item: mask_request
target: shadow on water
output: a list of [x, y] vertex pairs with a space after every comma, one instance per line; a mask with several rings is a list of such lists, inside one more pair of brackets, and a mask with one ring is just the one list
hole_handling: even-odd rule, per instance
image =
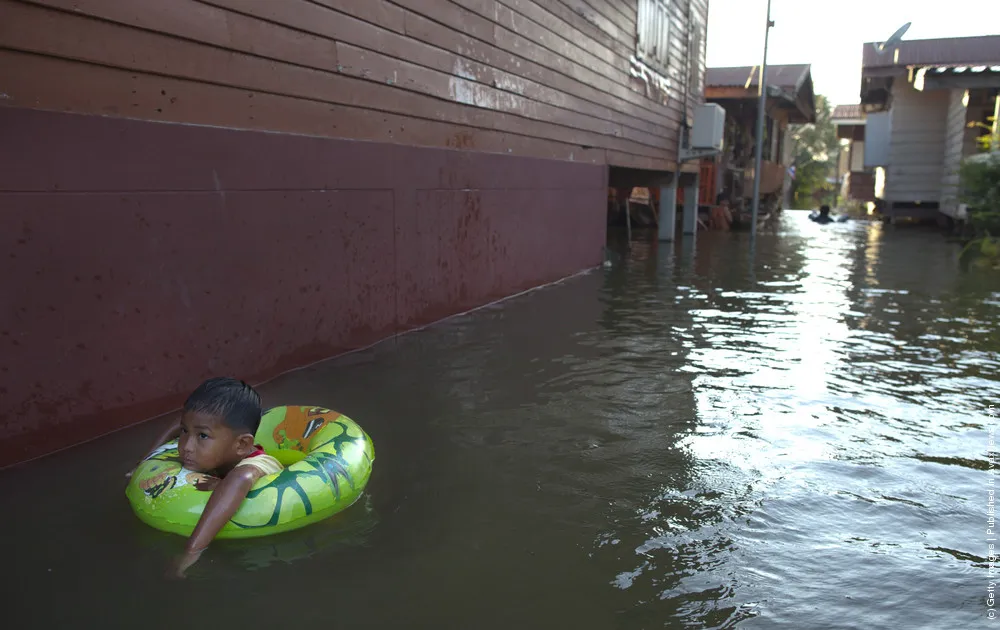
[[144, 526], [132, 516], [123, 495], [123, 471], [160, 428], [152, 422], [0, 474], [0, 499], [19, 516], [3, 521], [11, 586], [6, 616], [22, 627], [229, 627], [251, 621], [260, 625], [321, 624], [358, 628], [810, 628], [971, 627], [985, 615], [985, 501], [989, 404], [999, 401], [996, 318], [1000, 309], [1000, 280], [957, 271], [957, 250], [935, 234], [862, 223], [819, 226], [791, 211], [773, 229], [762, 230], [752, 253], [747, 234], [706, 233], [668, 246], [640, 231], [629, 249], [612, 234], [608, 263], [598, 270], [357, 353], [289, 374], [260, 388], [266, 405], [311, 404], [337, 409], [360, 421], [376, 443], [376, 467], [363, 501], [327, 522], [271, 538], [216, 542], [182, 583], [162, 578], [167, 560], [184, 542]]

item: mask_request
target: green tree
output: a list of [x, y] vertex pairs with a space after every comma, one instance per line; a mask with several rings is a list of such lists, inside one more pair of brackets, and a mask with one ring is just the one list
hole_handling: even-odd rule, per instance
[[987, 124], [976, 122], [970, 123], [967, 127], [982, 130], [977, 140], [978, 147], [983, 153], [967, 157], [962, 162], [959, 169], [960, 183], [960, 200], [967, 205], [968, 223], [974, 236], [966, 245], [960, 257], [962, 267], [979, 266], [1000, 270], [1000, 132], [995, 115], [987, 118]]
[[799, 207], [808, 207], [832, 198], [835, 191], [833, 186], [827, 182], [827, 178], [835, 175], [840, 146], [835, 127], [831, 119], [832, 108], [827, 98], [821, 95], [816, 96], [816, 123], [790, 126], [790, 132], [795, 143], [794, 157], [795, 177], [792, 190], [794, 200]]
[[968, 205], [969, 224], [973, 229], [975, 237], [962, 252], [961, 261], [963, 266], [975, 265], [1000, 268], [1000, 151], [967, 158], [963, 161], [960, 171], [961, 200]]

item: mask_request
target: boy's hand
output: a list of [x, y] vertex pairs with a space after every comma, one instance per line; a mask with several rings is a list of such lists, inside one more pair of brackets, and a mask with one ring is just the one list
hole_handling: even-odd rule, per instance
[[208, 475], [201, 475], [195, 482], [194, 484], [197, 489], [201, 491], [212, 491], [217, 487], [221, 480], [220, 478]]
[[167, 572], [167, 577], [171, 579], [184, 579], [186, 570], [191, 566], [197, 562], [204, 550], [204, 549], [194, 552], [186, 551], [181, 554], [172, 561], [169, 566]]

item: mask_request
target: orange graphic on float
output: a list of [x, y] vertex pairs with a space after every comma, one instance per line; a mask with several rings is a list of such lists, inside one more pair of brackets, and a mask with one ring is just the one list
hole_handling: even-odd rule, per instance
[[315, 407], [288, 407], [284, 420], [274, 427], [273, 438], [280, 449], [290, 449], [308, 453], [311, 440], [323, 427], [339, 418], [341, 414], [325, 408]]

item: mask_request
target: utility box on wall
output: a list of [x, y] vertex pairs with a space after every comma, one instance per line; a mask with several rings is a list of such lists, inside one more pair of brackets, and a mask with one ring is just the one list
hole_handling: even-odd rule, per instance
[[694, 118], [694, 123], [691, 130], [690, 143], [690, 148], [694, 150], [709, 149], [721, 152], [723, 145], [725, 122], [725, 110], [719, 105], [715, 103], [708, 103], [696, 107]]

